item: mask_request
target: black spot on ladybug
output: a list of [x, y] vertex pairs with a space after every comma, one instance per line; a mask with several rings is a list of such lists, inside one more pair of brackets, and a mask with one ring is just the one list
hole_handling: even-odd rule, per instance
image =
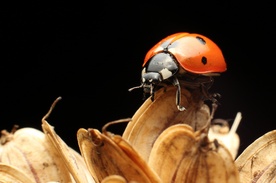
[[201, 60], [204, 65], [208, 64], [207, 63], [207, 58], [206, 57], [202, 57], [202, 59]]
[[205, 45], [206, 43], [206, 42], [202, 37], [196, 36], [196, 40], [197, 38], [201, 43], [201, 44]]

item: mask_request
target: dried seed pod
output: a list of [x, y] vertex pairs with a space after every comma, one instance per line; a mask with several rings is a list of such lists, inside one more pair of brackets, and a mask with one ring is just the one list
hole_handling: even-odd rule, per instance
[[164, 130], [157, 139], [154, 144], [148, 162], [149, 166], [153, 168], [160, 177], [163, 182], [180, 182], [221, 183], [239, 183], [239, 175], [236, 167], [230, 153], [226, 147], [217, 141], [212, 142], [208, 140], [207, 132], [202, 130], [194, 132], [194, 131], [188, 124], [177, 124], [172, 126], [171, 126]]
[[165, 90], [161, 89], [156, 92], [154, 102], [149, 97], [136, 112], [132, 118], [132, 120], [127, 126], [123, 134], [123, 138], [127, 140], [132, 146], [134, 148], [140, 153], [143, 158], [147, 161], [151, 150], [154, 143], [157, 137], [167, 128], [172, 125], [184, 123], [189, 125], [195, 130], [201, 129], [206, 123], [210, 118], [210, 110], [208, 106], [204, 102], [201, 98], [201, 95], [196, 92], [191, 93], [187, 90], [183, 88], [181, 91], [182, 98], [181, 104], [187, 109], [184, 111], [179, 111], [175, 106], [175, 98], [176, 88], [173, 86], [168, 86]]
[[276, 130], [273, 130], [266, 133], [257, 139], [248, 146], [237, 158], [235, 162], [238, 168], [242, 183], [270, 183], [275, 182], [276, 178]]
[[101, 182], [107, 177], [111, 175], [119, 175], [125, 178], [127, 182], [133, 181], [147, 183], [160, 183], [161, 181], [157, 175], [147, 164], [136, 151], [132, 148], [128, 142], [124, 140], [121, 136], [117, 135], [111, 133], [106, 131], [106, 127], [111, 124], [124, 121], [128, 121], [131, 119], [124, 119], [109, 123], [103, 127], [102, 134], [99, 130], [91, 128], [87, 130], [82, 128], [78, 130], [77, 134], [77, 138], [81, 153], [84, 158], [89, 170], [97, 182]]
[[53, 126], [50, 125], [46, 120], [50, 114], [56, 104], [61, 98], [62, 97], [58, 97], [54, 102], [51, 107], [47, 114], [42, 118], [42, 128], [46, 136], [51, 144], [56, 150], [59, 154], [60, 157], [64, 162], [74, 179], [77, 183], [93, 183], [95, 182], [87, 168], [87, 167], [82, 156], [76, 151], [67, 145], [56, 133]]
[[106, 177], [100, 182], [103, 183], [127, 183], [126, 179], [123, 177], [119, 175], [111, 175]]
[[7, 132], [6, 130], [2, 130], [1, 138], [0, 151], [0, 162], [9, 165], [16, 167], [26, 174], [33, 182], [42, 182], [57, 181], [62, 183], [74, 182], [68, 170], [63, 161], [56, 150], [51, 144], [48, 140], [43, 132], [37, 129], [28, 127], [25, 127], [20, 129], [15, 130], [11, 133]]
[[228, 149], [232, 155], [233, 159], [235, 159], [238, 153], [239, 148], [240, 144], [240, 140], [239, 136], [236, 132], [238, 126], [241, 120], [241, 114], [242, 113], [238, 112], [234, 121], [231, 127], [231, 129], [229, 128], [229, 124], [227, 120], [221, 119], [217, 119], [213, 120], [209, 130], [208, 136], [210, 140], [212, 140], [217, 139], [219, 142], [224, 144]]
[[35, 183], [32, 179], [28, 177], [26, 173], [16, 167], [6, 164], [0, 163], [0, 182], [3, 183]]

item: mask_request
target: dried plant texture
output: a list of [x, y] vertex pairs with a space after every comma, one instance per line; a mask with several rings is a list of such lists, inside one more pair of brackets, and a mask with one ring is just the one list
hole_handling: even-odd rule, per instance
[[271, 130], [273, 131], [268, 132], [262, 136], [257, 139], [246, 148], [238, 157], [235, 162], [238, 167], [242, 183], [276, 183], [276, 130]]
[[229, 150], [232, 155], [232, 156], [234, 160], [237, 156], [240, 145], [240, 140], [239, 136], [236, 132], [242, 117], [240, 112], [238, 112], [234, 121], [230, 129], [228, 121], [223, 119], [213, 119], [209, 130], [208, 137], [212, 140], [217, 139], [219, 142], [224, 144]]
[[93, 183], [95, 182], [93, 178], [87, 168], [83, 158], [79, 153], [67, 145], [58, 135], [55, 131], [53, 126], [50, 125], [46, 120], [50, 114], [56, 104], [61, 98], [59, 96], [54, 102], [51, 107], [49, 111], [42, 119], [42, 128], [52, 147], [55, 148], [59, 155], [59, 156], [66, 166], [74, 179], [77, 183]]
[[16, 167], [21, 170], [34, 182], [39, 183], [43, 183], [51, 181], [57, 181], [62, 183], [66, 183], [75, 182], [71, 178], [66, 166], [60, 157], [58, 153], [48, 140], [43, 132], [39, 130], [32, 128], [26, 127], [17, 130], [13, 133], [10, 133], [4, 130], [3, 130], [1, 135], [0, 156], [0, 162], [9, 165]]
[[[81, 153], [84, 158], [89, 170], [97, 182], [101, 182], [109, 176], [114, 175], [119, 175], [123, 177], [127, 182], [131, 182], [131, 181], [143, 183], [160, 183], [161, 181], [157, 175], [147, 164], [135, 150], [131, 145], [120, 136], [111, 133], [106, 131], [106, 126], [102, 129], [102, 133], [96, 129], [90, 128], [87, 130], [82, 128], [77, 131], [77, 137]], [[128, 121], [131, 119], [124, 119]], [[106, 124], [109, 125], [110, 123]]]
[[[106, 177], [100, 182], [103, 183], [127, 183], [127, 180], [123, 177], [119, 175], [111, 175]], [[135, 183], [134, 181], [133, 183]]]
[[9, 165], [1, 163], [0, 164], [0, 183], [35, 183], [34, 181], [27, 176], [25, 172], [22, 171], [16, 167]]
[[200, 93], [196, 91], [192, 93], [182, 87], [181, 94], [181, 104], [187, 109], [184, 111], [179, 111], [175, 105], [176, 87], [172, 86], [168, 86], [167, 88], [158, 90], [155, 94], [155, 98], [153, 102], [150, 97], [146, 100], [136, 112], [132, 118], [132, 120], [127, 126], [124, 132], [122, 137], [128, 141], [132, 146], [135, 149], [141, 154], [142, 158], [147, 161], [151, 150], [154, 143], [158, 136], [167, 128], [175, 124], [187, 124], [191, 126], [194, 130], [198, 130], [205, 126], [210, 119], [210, 110], [208, 106], [203, 101]]
[[157, 139], [154, 144], [148, 162], [149, 166], [155, 170], [162, 180], [164, 182], [198, 183], [196, 182], [205, 183], [239, 183], [239, 175], [229, 150], [222, 144], [217, 141], [209, 141], [206, 130], [195, 131], [187, 124], [177, 124], [172, 126], [171, 126], [164, 130]]

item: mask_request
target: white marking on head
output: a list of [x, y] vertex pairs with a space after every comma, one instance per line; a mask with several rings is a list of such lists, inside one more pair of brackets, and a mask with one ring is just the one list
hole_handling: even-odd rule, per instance
[[165, 68], [160, 71], [161, 76], [162, 74], [163, 80], [167, 79], [172, 76], [172, 72], [167, 69], [168, 68]]

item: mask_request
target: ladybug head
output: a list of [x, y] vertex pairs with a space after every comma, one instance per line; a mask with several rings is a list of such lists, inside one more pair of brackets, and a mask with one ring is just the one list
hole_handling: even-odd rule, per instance
[[[150, 94], [152, 98], [153, 101], [154, 98], [154, 92], [159, 89], [162, 85], [166, 84], [166, 81], [174, 85], [177, 80], [176, 77], [172, 77], [178, 72], [179, 68], [177, 63], [175, 60], [174, 56], [167, 52], [161, 52], [156, 54], [147, 62], [147, 64], [143, 67], [141, 75], [141, 85], [137, 87], [130, 88], [129, 91], [130, 91], [137, 88], [143, 88], [144, 92], [144, 94]], [[179, 109], [181, 108], [179, 105]]]
[[175, 61], [173, 56], [171, 54], [164, 52], [163, 52], [155, 54], [144, 67], [142, 71], [141, 78], [142, 85], [145, 93], [150, 93], [152, 96], [154, 89], [154, 87], [159, 85], [161, 82], [170, 78], [177, 73], [178, 69], [178, 66]]

